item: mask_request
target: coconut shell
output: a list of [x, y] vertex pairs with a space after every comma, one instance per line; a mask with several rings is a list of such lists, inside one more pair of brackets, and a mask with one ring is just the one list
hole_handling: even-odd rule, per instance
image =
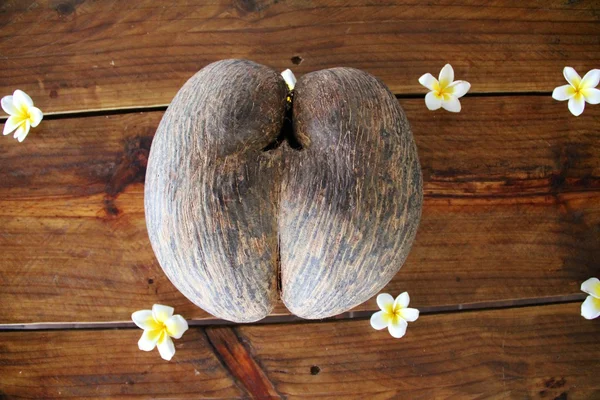
[[[380, 81], [364, 72], [346, 67], [314, 72], [304, 76], [297, 82], [292, 105], [286, 105], [287, 88], [280, 75], [267, 67], [245, 60], [226, 60], [209, 65], [189, 80], [176, 96], [162, 120], [152, 145], [147, 172], [145, 194], [146, 219], [151, 243], [163, 270], [178, 289], [194, 303], [217, 317], [237, 322], [252, 322], [267, 316], [279, 296], [292, 313], [305, 318], [324, 318], [344, 312], [372, 297], [390, 281], [406, 259], [417, 229], [422, 205], [422, 182], [417, 153], [408, 122], [396, 99]], [[293, 131], [285, 124], [286, 110], [288, 120], [293, 119]]]
[[277, 138], [281, 130], [285, 112], [287, 89], [282, 77], [270, 68], [245, 60], [225, 60], [207, 66], [191, 78], [180, 90], [165, 113], [152, 143], [146, 175], [145, 192], [146, 223], [153, 249], [163, 270], [175, 286], [191, 301], [213, 315], [236, 322], [251, 322], [264, 318], [272, 309], [277, 298], [278, 250], [277, 228], [278, 198], [281, 166], [278, 153], [261, 151]]
[[368, 73], [350, 68], [334, 68], [304, 75], [296, 84], [293, 111], [294, 133], [304, 150], [286, 152], [279, 218], [281, 262], [282, 300], [291, 312], [304, 318], [323, 318], [339, 314], [367, 300], [383, 288], [399, 270], [408, 254], [417, 230], [422, 204], [422, 179], [416, 148], [407, 119], [397, 100], [384, 84]]

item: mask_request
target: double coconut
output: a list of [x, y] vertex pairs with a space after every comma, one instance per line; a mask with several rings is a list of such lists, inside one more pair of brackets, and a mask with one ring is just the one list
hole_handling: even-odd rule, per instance
[[422, 180], [417, 151], [407, 119], [397, 100], [383, 83], [368, 73], [353, 68], [335, 68], [308, 73], [299, 79], [292, 96], [282, 76], [271, 68], [246, 60], [224, 60], [209, 65], [192, 77], [179, 91], [163, 117], [152, 144], [146, 175], [145, 196], [146, 222], [153, 249], [163, 270], [175, 286], [192, 302], [217, 317], [236, 322], [253, 322], [268, 316], [279, 297], [293, 314], [308, 319], [326, 318], [346, 311], [372, 297], [390, 281], [405, 261], [416, 233], [422, 206]]

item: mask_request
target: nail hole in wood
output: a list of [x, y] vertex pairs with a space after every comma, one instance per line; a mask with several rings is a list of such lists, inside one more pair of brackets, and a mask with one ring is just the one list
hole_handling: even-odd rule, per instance
[[312, 375], [318, 375], [320, 372], [320, 367], [316, 366], [312, 366], [310, 369], [311, 376]]
[[291, 62], [295, 65], [299, 65], [303, 62], [303, 58], [299, 56], [294, 56], [291, 58]]

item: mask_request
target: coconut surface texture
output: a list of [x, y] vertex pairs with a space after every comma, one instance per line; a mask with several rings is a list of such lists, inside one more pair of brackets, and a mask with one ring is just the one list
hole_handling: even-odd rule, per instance
[[253, 322], [268, 316], [279, 296], [292, 313], [308, 319], [325, 318], [344, 312], [372, 297], [390, 281], [405, 261], [417, 230], [422, 204], [422, 181], [417, 151], [408, 122], [396, 99], [382, 82], [365, 72], [349, 68], [337, 68], [309, 73], [298, 80], [291, 105], [285, 101], [288, 93], [284, 79], [274, 70], [247, 60], [224, 60], [209, 65], [192, 77], [180, 90], [164, 115], [152, 144], [146, 176], [145, 197], [146, 220], [151, 243], [161, 266], [174, 285], [195, 304], [217, 317], [236, 322]]

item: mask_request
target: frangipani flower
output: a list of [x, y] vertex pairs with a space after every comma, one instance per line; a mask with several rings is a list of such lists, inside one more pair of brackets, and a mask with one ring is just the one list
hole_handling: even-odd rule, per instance
[[407, 292], [403, 292], [394, 300], [392, 296], [386, 293], [379, 294], [377, 298], [377, 303], [381, 310], [373, 314], [370, 320], [371, 325], [374, 329], [381, 330], [387, 327], [390, 334], [396, 338], [400, 338], [404, 336], [409, 322], [417, 321], [419, 314], [419, 310], [412, 308], [408, 308], [410, 300], [409, 296]]
[[596, 278], [591, 278], [582, 283], [581, 290], [589, 295], [586, 299], [582, 304], [581, 309], [581, 314], [584, 318], [589, 319], [594, 319], [600, 316], [600, 281]]
[[563, 75], [570, 84], [557, 87], [553, 91], [552, 96], [555, 100], [562, 101], [568, 100], [568, 109], [573, 115], [578, 116], [582, 114], [585, 106], [585, 102], [592, 104], [596, 104], [600, 103], [600, 90], [596, 89], [600, 81], [600, 69], [595, 69], [588, 71], [582, 79], [572, 67], [565, 67], [563, 70]]
[[297, 81], [293, 72], [289, 69], [284, 70], [281, 74], [285, 81], [290, 91], [294, 90], [295, 85]]
[[446, 64], [439, 73], [439, 80], [435, 78], [428, 72], [419, 78], [419, 83], [432, 91], [426, 94], [425, 101], [426, 105], [429, 110], [436, 110], [441, 107], [451, 112], [460, 112], [461, 105], [458, 99], [466, 94], [469, 90], [471, 86], [469, 82], [460, 80], [454, 82], [454, 72], [451, 64]]
[[29, 132], [30, 128], [38, 126], [43, 117], [42, 111], [34, 106], [32, 99], [24, 92], [20, 90], [16, 90], [12, 96], [6, 96], [1, 99], [1, 107], [10, 116], [7, 120], [4, 127], [3, 136], [15, 131], [14, 137], [21, 143]]
[[157, 346], [162, 359], [169, 361], [175, 353], [175, 349], [174, 344], [171, 338], [180, 339], [188, 327], [188, 322], [180, 315], [173, 315], [174, 310], [172, 307], [156, 304], [149, 310], [143, 310], [137, 311], [132, 314], [132, 319], [134, 323], [144, 331], [138, 343], [139, 350], [151, 351]]

